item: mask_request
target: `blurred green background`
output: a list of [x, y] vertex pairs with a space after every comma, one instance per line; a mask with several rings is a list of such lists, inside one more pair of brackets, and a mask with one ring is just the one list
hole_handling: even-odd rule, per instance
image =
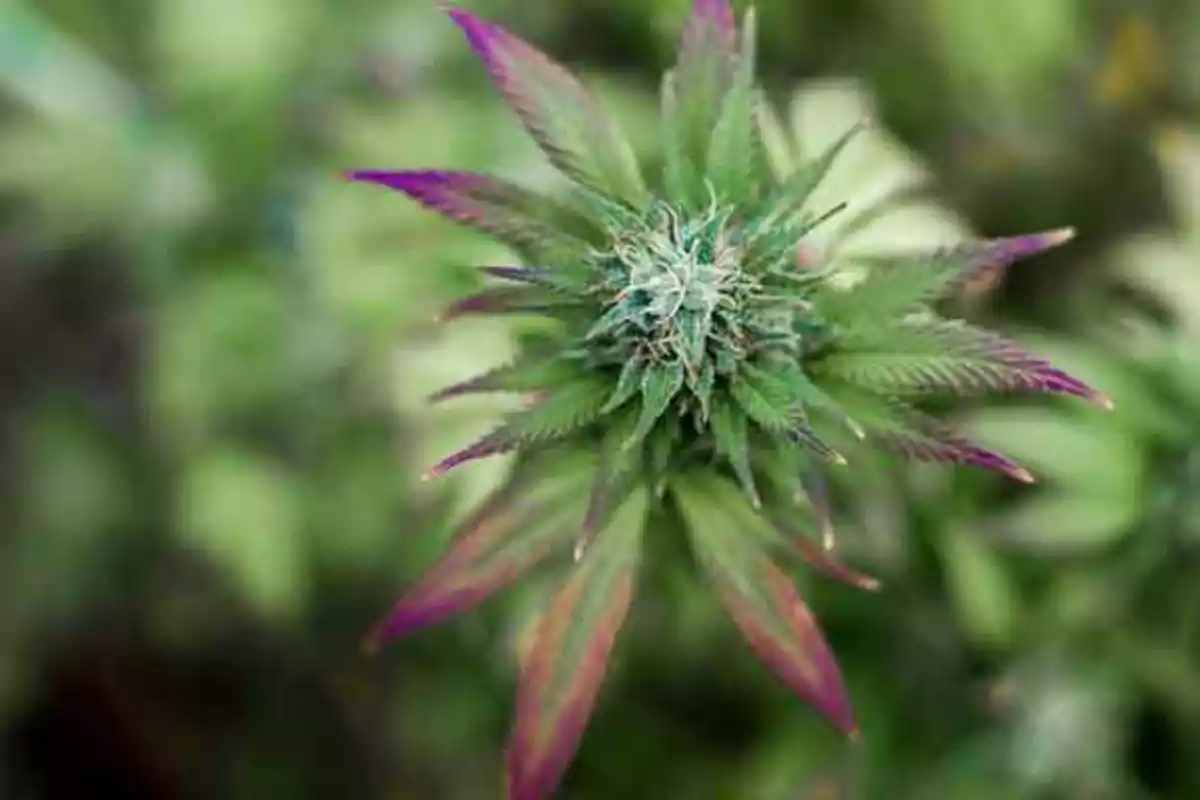
[[[435, 166], [496, 171], [537, 186], [547, 170], [449, 22], [425, 0], [0, 0], [0, 798], [361, 798], [475, 800], [498, 797], [514, 670], [514, 637], [541, 587], [538, 576], [473, 613], [365, 659], [360, 635], [441, 549], [454, 522], [505, 465], [481, 463], [442, 483], [418, 483], [421, 467], [487, 426], [492, 403], [426, 407], [425, 393], [504, 357], [510, 323], [429, 325], [431, 309], [472, 283], [470, 265], [505, 257], [493, 245], [402, 200], [338, 181], [341, 168]], [[1111, 416], [1068, 401], [996, 402], [964, 412], [964, 423], [1035, 470], [1042, 480], [1031, 488], [973, 472], [857, 462], [855, 492], [842, 495], [842, 534], [851, 562], [885, 580], [880, 598], [796, 574], [842, 662], [865, 737], [853, 750], [760, 668], [684, 562], [651, 565], [592, 725], [561, 794], [572, 800], [1010, 799], [1198, 798], [1200, 787], [1200, 1], [1190, 0], [760, 0], [763, 78], [802, 135], [818, 138], [867, 109], [882, 121], [856, 168], [868, 185], [916, 175], [932, 200], [888, 228], [893, 239], [1079, 227], [1074, 244], [1022, 266], [959, 311], [1031, 342], [1116, 400]], [[670, 61], [687, 0], [475, 0], [470, 4], [584, 73], [651, 160], [655, 156], [656, 76]]]

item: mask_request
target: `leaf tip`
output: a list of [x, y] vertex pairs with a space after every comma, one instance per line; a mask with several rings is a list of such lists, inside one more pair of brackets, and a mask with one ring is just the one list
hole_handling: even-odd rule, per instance
[[1021, 467], [1014, 467], [1006, 471], [1013, 478], [1023, 483], [1031, 484], [1036, 482], [1035, 478], [1029, 470]]

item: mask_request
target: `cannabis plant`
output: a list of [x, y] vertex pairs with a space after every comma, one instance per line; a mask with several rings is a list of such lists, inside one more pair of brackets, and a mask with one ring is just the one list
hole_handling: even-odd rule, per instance
[[[446, 309], [443, 320], [481, 314], [532, 314], [546, 322], [522, 340], [514, 360], [439, 391], [437, 401], [480, 392], [518, 393], [528, 402], [486, 435], [430, 468], [431, 478], [483, 457], [511, 454], [512, 474], [463, 525], [444, 557], [393, 609], [369, 638], [372, 646], [462, 611], [564, 549], [574, 554], [565, 583], [544, 607], [523, 650], [516, 713], [508, 755], [509, 793], [512, 800], [546, 797], [558, 783], [580, 739], [632, 596], [643, 539], [682, 528], [721, 602], [759, 656], [800, 695], [849, 735], [857, 731], [840, 674], [813, 617], [773, 556], [791, 549], [818, 569], [862, 588], [878, 586], [837, 559], [824, 483], [827, 469], [851, 470], [861, 441], [916, 459], [982, 466], [1028, 482], [1030, 474], [1003, 456], [979, 447], [918, 406], [924, 397], [1005, 391], [1059, 393], [1105, 402], [1094, 390], [993, 332], [935, 314], [936, 301], [1071, 237], [1066, 229], [846, 262], [809, 247], [810, 234], [848, 205], [812, 209], [807, 201], [861, 125], [856, 126], [816, 157], [793, 166], [778, 158], [780, 126], [755, 83], [755, 17], [748, 11], [739, 35], [728, 0], [696, 0], [684, 30], [676, 64], [662, 79], [662, 164], [649, 181], [619, 129], [567, 70], [508, 31], [457, 8], [447, 9], [521, 120], [569, 186], [551, 198], [493, 176], [450, 170], [352, 171], [348, 178], [393, 189], [508, 246], [520, 263], [480, 267], [490, 284]], [[816, 540], [794, 533], [800, 526], [817, 532]]]

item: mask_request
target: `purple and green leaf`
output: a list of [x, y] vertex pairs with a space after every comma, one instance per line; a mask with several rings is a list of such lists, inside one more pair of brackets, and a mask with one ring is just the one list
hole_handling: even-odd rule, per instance
[[814, 300], [822, 309], [827, 320], [842, 327], [848, 336], [877, 327], [880, 320], [896, 318], [913, 309], [943, 298], [959, 290], [962, 281], [982, 270], [1000, 268], [1068, 242], [1074, 236], [1073, 229], [1064, 229], [1004, 238], [975, 241], [933, 251], [874, 257], [857, 257], [856, 262], [869, 268], [868, 276], [848, 290], [832, 286], [819, 292]]
[[497, 25], [452, 6], [446, 6], [447, 13], [461, 30], [528, 131], [555, 167], [571, 178], [638, 208], [643, 208], [648, 196], [633, 150], [615, 121], [605, 113], [571, 72], [536, 48]]
[[614, 642], [627, 614], [633, 594], [642, 531], [648, 499], [643, 489], [626, 500], [584, 553], [567, 580], [542, 613], [522, 663], [514, 724], [508, 747], [508, 800], [539, 800], [550, 797], [578, 747], [605, 674]]
[[572, 517], [579, 512], [578, 493], [586, 483], [586, 473], [572, 465], [561, 465], [555, 472], [557, 479], [546, 478], [531, 482], [520, 472], [482, 504], [458, 529], [446, 553], [394, 606], [367, 637], [365, 647], [373, 652], [389, 640], [435, 624], [475, 606], [517, 578], [550, 554], [555, 548], [570, 541], [573, 531]]
[[768, 558], [763, 537], [746, 528], [766, 524], [755, 516], [735, 513], [741, 499], [735, 486], [714, 476], [693, 476], [674, 485], [678, 507], [685, 518], [697, 556], [716, 589], [722, 603], [759, 658], [791, 688], [843, 732], [852, 736], [858, 732], [839, 669], [812, 613], [800, 599], [788, 576]]
[[725, 99], [733, 80], [738, 59], [737, 32], [730, 0], [695, 0], [681, 37], [676, 66], [664, 78], [663, 107], [666, 165], [666, 184], [672, 198], [686, 205], [707, 202], [702, 179], [705, 173], [710, 142]]
[[583, 240], [565, 233], [560, 221], [570, 217], [569, 212], [537, 194], [496, 177], [478, 173], [449, 170], [363, 171], [350, 171], [345, 176], [350, 181], [376, 184], [402, 193], [451, 220], [491, 236], [530, 259], [569, 259], [570, 255], [585, 252], [587, 245]]

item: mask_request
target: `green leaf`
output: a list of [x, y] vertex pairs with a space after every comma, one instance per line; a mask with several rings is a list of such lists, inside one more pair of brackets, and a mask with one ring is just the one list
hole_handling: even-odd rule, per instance
[[668, 84], [673, 90], [664, 95], [664, 128], [668, 138], [663, 147], [670, 159], [679, 159], [672, 171], [682, 183], [677, 194], [668, 198], [692, 209], [706, 202], [707, 194], [699, 178], [704, 175], [709, 144], [725, 98], [732, 81], [737, 58], [737, 38], [732, 9], [728, 0], [696, 0], [681, 37], [677, 62]]
[[634, 397], [641, 388], [645, 368], [645, 364], [641, 359], [633, 358], [624, 363], [618, 379], [617, 385], [603, 409], [603, 413], [608, 413], [622, 406]]
[[572, 264], [586, 256], [590, 246], [589, 241], [567, 232], [573, 228], [587, 228], [587, 221], [573, 216], [569, 210], [535, 193], [493, 176], [470, 172], [441, 170], [419, 170], [415, 171], [354, 171], [347, 174], [348, 180], [375, 184], [401, 192], [424, 206], [462, 225], [476, 229], [507, 245], [534, 264]]
[[551, 795], [576, 751], [602, 682], [615, 640], [632, 600], [642, 532], [649, 499], [644, 490], [636, 492], [618, 509], [611, 523], [602, 530], [542, 614], [521, 667], [516, 708], [516, 718], [507, 749], [509, 800], [540, 800]]
[[789, 393], [793, 405], [820, 410], [838, 419], [859, 439], [864, 438], [865, 432], [836, 400], [823, 390], [801, 369], [795, 367], [773, 366], [758, 371], [757, 381], [769, 380]]
[[814, 618], [787, 577], [766, 555], [761, 535], [756, 536], [750, 529], [767, 524], [749, 512], [734, 486], [712, 475], [693, 475], [673, 486], [680, 510], [685, 519], [696, 554], [716, 589], [721, 602], [747, 639], [755, 652], [788, 686], [850, 736], [858, 732], [838, 668]]
[[795, 168], [796, 154], [790, 137], [774, 106], [762, 91], [755, 92], [754, 107], [755, 120], [758, 126], [758, 138], [762, 143], [762, 147], [769, 173], [773, 175], [777, 184], [789, 177]]
[[746, 416], [722, 398], [714, 403], [711, 418], [711, 427], [719, 453], [727, 458], [746, 495], [754, 507], [761, 507], [761, 501], [756, 488], [751, 465]]
[[753, 198], [757, 183], [755, 169], [758, 163], [759, 141], [755, 135], [754, 102], [756, 20], [754, 8], [746, 11], [743, 24], [741, 52], [737, 56], [737, 70], [731, 86], [723, 101], [720, 114], [713, 129], [707, 155], [707, 177], [719, 197], [731, 203], [745, 202]]
[[849, 386], [830, 383], [825, 387], [865, 430], [868, 440], [878, 442], [893, 452], [913, 460], [970, 465], [999, 471], [1019, 481], [1030, 483], [1033, 479], [1029, 472], [1002, 455], [988, 450], [970, 441], [945, 423], [894, 400]]
[[623, 501], [633, 487], [633, 481], [642, 462], [642, 451], [638, 448], [627, 448], [625, 444], [634, 431], [639, 415], [636, 409], [623, 410], [611, 424], [601, 442], [599, 463], [592, 485], [587, 508], [575, 550], [575, 560], [579, 559], [588, 545], [607, 520], [609, 513], [616, 504]]
[[996, 333], [975, 327], [958, 320], [901, 320], [894, 323], [845, 333], [838, 338], [838, 349], [810, 365], [814, 374], [837, 379], [871, 391], [895, 395], [917, 395], [939, 393], [961, 396], [997, 392], [1040, 392], [1080, 397], [1103, 407], [1111, 407], [1111, 402], [1097, 391]]
[[673, 71], [666, 71], [663, 76], [661, 84], [661, 110], [663, 143], [663, 190], [665, 199], [684, 206], [693, 192], [693, 187], [699, 184], [699, 171], [688, 157], [682, 145], [683, 137], [675, 77]]
[[568, 70], [545, 54], [501, 27], [450, 6], [447, 12], [463, 32], [528, 131], [554, 165], [571, 178], [621, 199], [635, 207], [642, 207], [649, 198], [632, 149], [616, 122], [607, 114]]
[[791, 387], [776, 374], [744, 363], [739, 374], [730, 384], [731, 395], [748, 418], [767, 432], [804, 445], [832, 463], [845, 464], [845, 458], [826, 443], [810, 425], [807, 415], [796, 400]]
[[1069, 228], [1040, 233], [967, 243], [930, 252], [858, 260], [869, 268], [868, 276], [848, 290], [832, 287], [821, 292], [815, 301], [829, 321], [843, 327], [846, 335], [855, 336], [859, 330], [868, 331], [879, 326], [881, 321], [898, 318], [906, 312], [946, 296], [961, 282], [979, 270], [1007, 265], [1069, 241], [1074, 234]]
[[525, 353], [508, 364], [488, 371], [477, 376], [441, 389], [430, 397], [430, 401], [439, 401], [470, 394], [494, 392], [509, 392], [522, 393], [546, 390], [564, 386], [584, 376], [579, 365], [555, 356]]
[[626, 446], [631, 447], [645, 439], [668, 408], [672, 400], [684, 385], [685, 371], [682, 361], [675, 361], [670, 364], [651, 367], [644, 373], [641, 386], [642, 407], [638, 422], [634, 431], [626, 441]]
[[578, 513], [577, 499], [587, 482], [589, 470], [575, 460], [555, 461], [535, 471], [518, 470], [459, 527], [447, 552], [417, 584], [405, 593], [365, 641], [368, 650], [376, 650], [388, 640], [434, 624], [477, 605], [552, 553], [555, 547], [570, 541], [574, 528], [572, 521]]
[[837, 158], [845, 148], [868, 125], [865, 120], [857, 123], [829, 145], [820, 155], [806, 162], [789, 175], [770, 196], [764, 200], [762, 212], [777, 224], [794, 221], [794, 216], [803, 210], [805, 205], [829, 172]]
[[609, 393], [609, 383], [597, 377], [581, 377], [567, 385], [549, 392], [533, 407], [513, 415], [501, 426], [467, 447], [448, 456], [426, 471], [426, 477], [439, 477], [467, 462], [562, 438], [595, 420], [600, 416]]

